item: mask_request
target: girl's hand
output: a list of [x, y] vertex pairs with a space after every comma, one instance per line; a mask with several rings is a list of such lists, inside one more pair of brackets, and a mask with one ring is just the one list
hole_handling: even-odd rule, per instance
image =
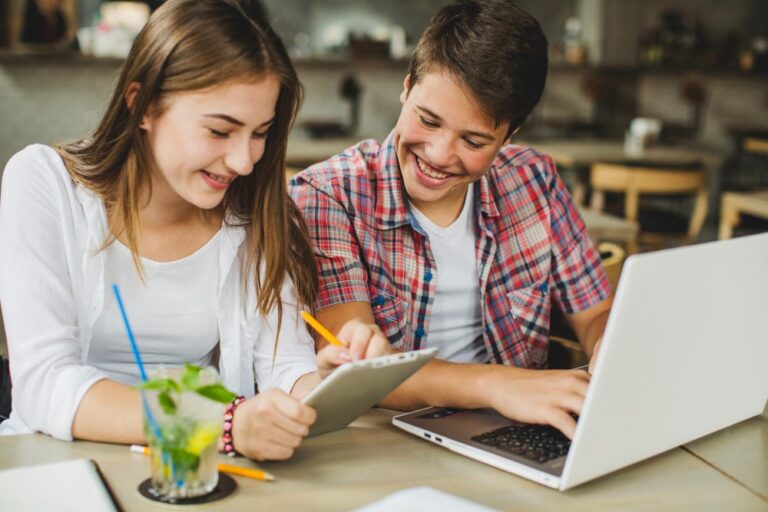
[[326, 376], [337, 367], [347, 362], [394, 353], [388, 341], [376, 324], [367, 324], [358, 319], [351, 319], [343, 325], [336, 337], [347, 346], [341, 347], [329, 344], [319, 351], [317, 357], [318, 368], [322, 377]]
[[235, 412], [232, 429], [235, 450], [249, 458], [256, 460], [284, 460], [290, 458], [309, 431], [309, 427], [316, 421], [316, 413], [314, 409], [301, 403], [298, 399], [275, 387], [264, 391], [239, 405]]

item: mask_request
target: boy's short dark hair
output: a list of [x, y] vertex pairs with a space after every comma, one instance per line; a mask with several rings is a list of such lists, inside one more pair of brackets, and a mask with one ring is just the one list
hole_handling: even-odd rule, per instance
[[547, 41], [537, 20], [507, 0], [458, 0], [440, 10], [432, 19], [419, 40], [410, 65], [410, 85], [415, 85], [427, 72], [444, 70], [469, 89], [482, 109], [498, 123], [510, 122], [508, 136], [523, 123], [541, 97], [545, 83], [548, 63], [547, 54]]

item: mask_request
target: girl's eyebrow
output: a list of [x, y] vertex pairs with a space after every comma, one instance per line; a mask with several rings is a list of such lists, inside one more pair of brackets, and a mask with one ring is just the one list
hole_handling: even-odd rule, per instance
[[[216, 113], [212, 113], [210, 114], [203, 114], [203, 117], [220, 119], [235, 125], [244, 127], [245, 123], [233, 117], [226, 114]], [[273, 117], [261, 124], [258, 128], [264, 127], [273, 123], [275, 118]]]
[[[492, 141], [496, 139], [492, 134], [484, 132], [472, 131], [467, 131], [466, 134], [485, 139]], [[418, 105], [417, 104], [416, 108], [439, 121], [442, 121], [442, 119], [439, 115], [425, 107]]]

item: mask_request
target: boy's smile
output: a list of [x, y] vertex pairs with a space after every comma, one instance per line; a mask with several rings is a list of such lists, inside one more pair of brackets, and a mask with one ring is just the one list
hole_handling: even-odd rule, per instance
[[487, 171], [506, 138], [508, 123], [498, 125], [480, 108], [467, 90], [448, 74], [440, 71], [434, 71], [425, 74], [422, 80], [412, 85], [408, 76], [405, 80], [405, 88], [401, 96], [403, 107], [396, 127], [394, 140], [399, 164], [406, 191], [411, 202], [434, 222], [440, 225], [449, 225], [459, 214], [469, 184], [480, 179]]

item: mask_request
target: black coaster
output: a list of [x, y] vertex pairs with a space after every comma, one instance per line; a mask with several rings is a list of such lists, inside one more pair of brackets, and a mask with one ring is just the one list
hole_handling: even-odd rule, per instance
[[217, 501], [226, 497], [233, 493], [237, 487], [235, 480], [228, 475], [219, 472], [218, 484], [213, 491], [205, 495], [192, 498], [168, 498], [155, 495], [151, 490], [151, 479], [146, 479], [139, 485], [138, 490], [142, 496], [154, 502], [171, 505], [184, 505], [203, 504]]

